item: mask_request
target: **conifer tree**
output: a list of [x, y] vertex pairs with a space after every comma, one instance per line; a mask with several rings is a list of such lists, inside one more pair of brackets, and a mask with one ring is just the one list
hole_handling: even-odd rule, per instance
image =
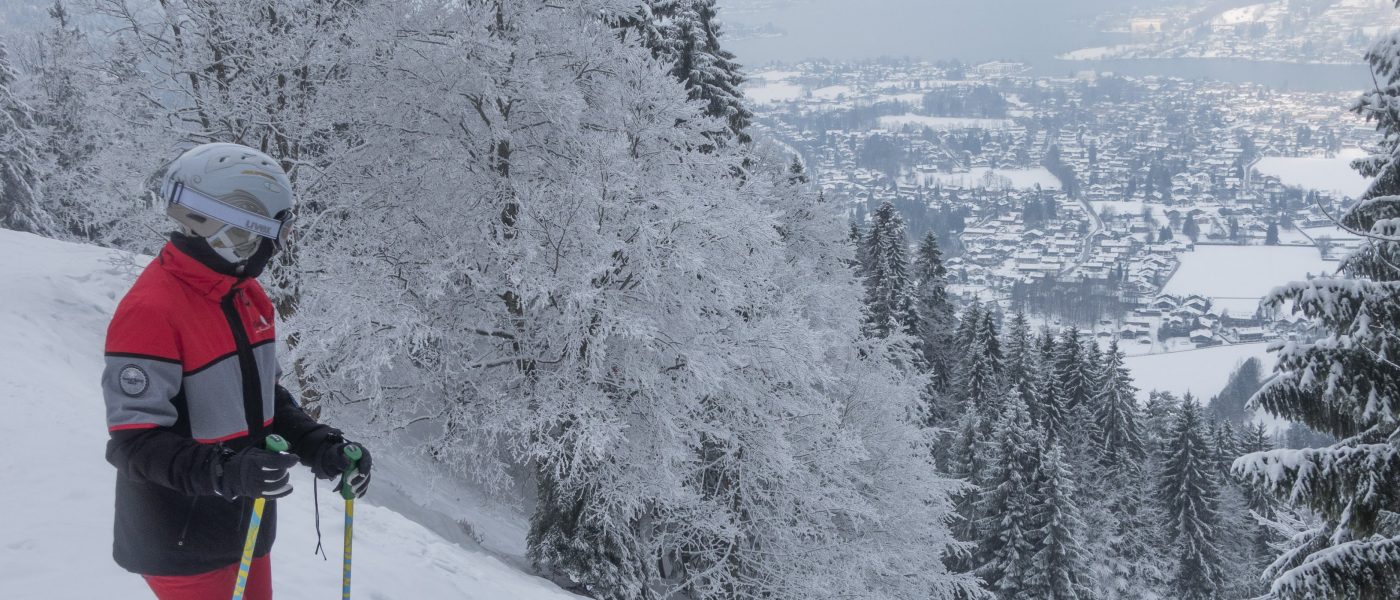
[[874, 219], [863, 241], [862, 254], [865, 267], [865, 301], [867, 312], [867, 331], [874, 337], [885, 338], [895, 333], [914, 335], [919, 324], [913, 298], [904, 221], [892, 203], [887, 201], [874, 213]]
[[1122, 471], [1142, 458], [1145, 451], [1140, 433], [1136, 391], [1127, 368], [1123, 364], [1124, 356], [1115, 340], [1106, 353], [1095, 404], [1097, 410], [1095, 416], [1099, 436], [1098, 445], [1101, 463], [1113, 471]]
[[1003, 346], [1005, 350], [1004, 372], [1006, 385], [1010, 394], [1018, 397], [1027, 407], [1033, 422], [1043, 425], [1044, 415], [1040, 393], [1040, 364], [1034, 338], [1031, 333], [1029, 322], [1023, 312], [1017, 312], [1009, 322]]
[[1189, 398], [1182, 405], [1176, 419], [1166, 451], [1158, 484], [1158, 497], [1164, 508], [1167, 519], [1166, 526], [1176, 564], [1172, 582], [1173, 591], [1180, 600], [1212, 600], [1218, 597], [1222, 579], [1221, 553], [1216, 531], [1220, 523], [1217, 507], [1219, 492], [1213, 465], [1212, 450], [1207, 440], [1199, 406]]
[[1298, 507], [1320, 514], [1323, 524], [1309, 532], [1269, 570], [1276, 577], [1271, 592], [1285, 599], [1324, 598], [1391, 599], [1400, 585], [1400, 522], [1400, 401], [1400, 369], [1394, 359], [1400, 355], [1400, 235], [1400, 113], [1400, 31], [1385, 34], [1366, 54], [1375, 87], [1359, 97], [1352, 110], [1377, 127], [1379, 151], [1352, 163], [1363, 176], [1374, 179], [1360, 201], [1341, 218], [1341, 225], [1364, 236], [1365, 243], [1343, 261], [1339, 275], [1288, 284], [1265, 300], [1266, 306], [1276, 310], [1290, 306], [1307, 318], [1322, 337], [1314, 342], [1285, 345], [1280, 353], [1275, 377], [1255, 397], [1258, 405], [1273, 414], [1339, 439], [1328, 447], [1253, 453], [1235, 462], [1235, 471]]
[[1145, 447], [1150, 456], [1164, 455], [1167, 442], [1171, 437], [1172, 430], [1181, 406], [1181, 400], [1170, 392], [1152, 391], [1144, 408], [1144, 419], [1145, 423], [1144, 438]]
[[946, 271], [936, 236], [930, 231], [921, 241], [915, 257], [913, 276], [915, 283], [914, 295], [919, 324], [917, 333], [926, 368], [932, 379], [932, 384], [937, 392], [945, 392], [952, 381], [951, 371], [956, 363], [954, 334], [957, 324], [954, 308], [948, 297]]
[[[979, 508], [983, 491], [982, 485], [986, 476], [982, 432], [983, 427], [976, 411], [964, 411], [959, 418], [956, 430], [943, 463], [943, 469], [949, 477], [959, 479], [970, 485], [954, 497], [954, 507], [957, 518], [951, 526], [956, 539], [979, 544], [984, 538]], [[977, 548], [951, 554], [945, 562], [949, 568], [957, 572], [968, 572], [979, 566], [978, 559], [980, 555]]]
[[18, 97], [15, 88], [18, 76], [11, 64], [5, 42], [0, 38], [0, 227], [48, 235], [53, 229], [52, 220], [43, 208], [38, 169], [40, 154], [39, 142], [36, 137], [33, 109]]
[[1036, 504], [1033, 517], [1038, 526], [1034, 533], [1038, 548], [1029, 564], [1029, 571], [1025, 576], [1024, 597], [1052, 600], [1080, 600], [1094, 597], [1086, 584], [1087, 559], [1079, 541], [1083, 525], [1074, 499], [1076, 494], [1063, 451], [1058, 445], [1053, 445], [1040, 460], [1035, 478]]
[[1056, 376], [1063, 394], [1065, 411], [1070, 412], [1089, 402], [1093, 385], [1093, 373], [1086, 364], [1084, 347], [1079, 340], [1079, 331], [1072, 326], [1063, 330], [1061, 337], [1056, 346], [1056, 354], [1054, 365]]
[[959, 369], [956, 392], [968, 410], [976, 410], [983, 417], [984, 433], [990, 432], [991, 426], [1000, 419], [1003, 389], [1002, 376], [1004, 359], [1001, 352], [995, 313], [990, 310], [979, 310], [976, 314], [965, 316], [965, 320], [974, 317], [978, 317], [969, 327], [970, 342], [964, 348], [964, 356]]
[[1037, 550], [1036, 517], [1037, 498], [1035, 477], [1039, 462], [1039, 449], [1044, 442], [1043, 434], [1035, 427], [1024, 404], [1018, 398], [1010, 397], [994, 429], [984, 494], [980, 505], [982, 542], [980, 550], [981, 564], [977, 572], [1001, 598], [1010, 599], [1024, 597], [1028, 592], [1028, 569]]
[[747, 129], [752, 119], [752, 112], [745, 106], [741, 86], [744, 80], [734, 55], [720, 46], [721, 29], [717, 19], [717, 0], [680, 0], [673, 9], [674, 15], [666, 26], [663, 35], [670, 40], [668, 60], [672, 65], [672, 74], [685, 84], [691, 98], [706, 103], [705, 114], [723, 120], [727, 125], [727, 137], [747, 144], [750, 140]]

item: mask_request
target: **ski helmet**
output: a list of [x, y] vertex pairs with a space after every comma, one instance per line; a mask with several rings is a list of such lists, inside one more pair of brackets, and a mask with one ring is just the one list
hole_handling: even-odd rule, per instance
[[215, 252], [231, 263], [244, 263], [256, 253], [264, 237], [278, 250], [284, 249], [292, 230], [294, 203], [289, 178], [276, 160], [261, 152], [242, 145], [230, 143], [206, 143], [186, 151], [159, 172], [161, 197], [167, 202], [166, 214], [180, 224], [186, 234], [204, 238]]

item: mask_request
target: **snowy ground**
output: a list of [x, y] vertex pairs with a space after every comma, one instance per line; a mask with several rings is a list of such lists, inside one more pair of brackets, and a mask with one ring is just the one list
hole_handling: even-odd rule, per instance
[[1284, 185], [1313, 190], [1334, 192], [1353, 198], [1359, 198], [1366, 190], [1369, 181], [1349, 166], [1352, 160], [1365, 156], [1365, 152], [1355, 149], [1342, 150], [1336, 158], [1311, 158], [1269, 157], [1261, 159], [1255, 166], [1255, 170], [1262, 174], [1278, 177]]
[[1141, 402], [1146, 402], [1151, 391], [1169, 391], [1180, 396], [1189, 391], [1203, 402], [1221, 391], [1236, 368], [1248, 358], [1255, 357], [1261, 359], [1264, 374], [1270, 374], [1276, 363], [1276, 355], [1267, 352], [1268, 343], [1234, 345], [1128, 357], [1124, 362], [1132, 373], [1136, 385], [1139, 389], [1138, 397]]
[[1010, 126], [1012, 122], [1008, 119], [968, 118], [956, 117], [939, 117], [908, 114], [904, 115], [892, 115], [879, 117], [878, 124], [881, 128], [898, 129], [908, 126], [938, 130], [981, 129], [1002, 129]]
[[[139, 260], [110, 251], [0, 230], [0, 315], [0, 327], [11, 342], [0, 346], [0, 389], [4, 390], [7, 418], [0, 421], [0, 438], [7, 442], [0, 473], [6, 492], [0, 496], [0, 598], [57, 600], [136, 599], [151, 597], [140, 579], [117, 568], [110, 558], [114, 471], [103, 459], [106, 437], [103, 404], [97, 382], [102, 366], [102, 341], [111, 311], [135, 276]], [[417, 521], [366, 500], [356, 507], [355, 598], [368, 599], [566, 600], [579, 598], [516, 568], [522, 524], [505, 509], [473, 508], [474, 535], [484, 543], [461, 542], [461, 525], [446, 538], [417, 523], [460, 500], [461, 490], [448, 485], [427, 490], [422, 471], [397, 472], [393, 465], [415, 465], [414, 459], [378, 450], [375, 490], [389, 503], [405, 506]], [[330, 561], [311, 554], [315, 541], [310, 475], [301, 473], [295, 494], [280, 503], [279, 540], [274, 551], [274, 580], [280, 599], [334, 598], [340, 585], [341, 502], [329, 493], [321, 493], [322, 528]], [[432, 496], [439, 506], [424, 508], [410, 501]]]
[[1323, 261], [1317, 249], [1313, 247], [1198, 245], [1193, 252], [1181, 254], [1181, 266], [1164, 288], [1163, 293], [1178, 295], [1199, 294], [1212, 298], [1216, 304], [1228, 305], [1233, 313], [1252, 314], [1259, 300], [1275, 288], [1292, 281], [1305, 279], [1308, 274], [1316, 275], [1335, 271], [1336, 263]]
[[992, 169], [985, 167], [976, 167], [964, 173], [921, 173], [922, 185], [929, 187], [937, 186], [948, 187], [1000, 189], [1033, 189], [1038, 185], [1047, 190], [1060, 189], [1061, 183], [1048, 169], [1041, 167], [1022, 169]]

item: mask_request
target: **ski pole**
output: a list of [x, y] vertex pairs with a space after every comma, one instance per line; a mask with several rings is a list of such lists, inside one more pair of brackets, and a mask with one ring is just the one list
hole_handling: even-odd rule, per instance
[[344, 448], [345, 455], [349, 460], [349, 466], [342, 476], [340, 488], [341, 494], [345, 501], [345, 513], [343, 555], [342, 600], [350, 600], [351, 596], [352, 562], [352, 545], [355, 491], [349, 482], [357, 475], [359, 461], [363, 454], [361, 448], [355, 445], [349, 445]]
[[[265, 498], [260, 497], [255, 499], [252, 513], [249, 520], [248, 528], [237, 579], [232, 598], [234, 600], [242, 600], [245, 590], [264, 509], [266, 502]], [[274, 452], [286, 452], [289, 448], [288, 443], [280, 435], [273, 434], [265, 437], [265, 449]]]

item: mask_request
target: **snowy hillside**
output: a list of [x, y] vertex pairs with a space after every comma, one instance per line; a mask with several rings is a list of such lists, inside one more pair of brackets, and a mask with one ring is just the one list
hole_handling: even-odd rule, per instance
[[[102, 366], [102, 344], [108, 317], [145, 260], [94, 247], [64, 243], [0, 229], [0, 329], [7, 341], [0, 349], [0, 393], [7, 415], [0, 423], [0, 437], [6, 444], [0, 464], [0, 584], [0, 598], [60, 600], [102, 598], [133, 599], [150, 597], [140, 578], [122, 571], [110, 560], [114, 470], [103, 458], [106, 436], [103, 403], [97, 383]], [[495, 553], [470, 542], [456, 543], [389, 509], [363, 501], [357, 508], [355, 560], [355, 597], [366, 599], [502, 599], [537, 600], [578, 598], [507, 563], [520, 562], [509, 547], [524, 545], [520, 524], [505, 517], [475, 524], [475, 537]], [[302, 469], [295, 494], [280, 503], [279, 540], [274, 551], [274, 579], [279, 598], [334, 598], [340, 584], [341, 501], [330, 493], [320, 494], [321, 526], [330, 560], [311, 554], [316, 542], [310, 475]], [[407, 488], [401, 483], [420, 480], [420, 472], [396, 473], [386, 467], [371, 491], [399, 506], [414, 506], [407, 499], [444, 492]], [[384, 451], [384, 465], [412, 465], [413, 460]]]

